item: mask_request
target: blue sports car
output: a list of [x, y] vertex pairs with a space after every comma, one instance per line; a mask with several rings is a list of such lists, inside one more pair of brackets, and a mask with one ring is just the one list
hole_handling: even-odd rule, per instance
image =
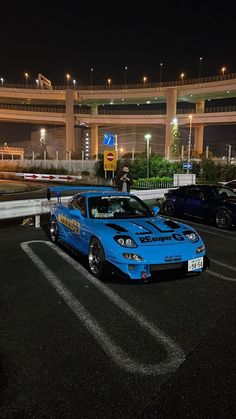
[[94, 276], [100, 278], [103, 273], [105, 265], [110, 264], [113, 272], [129, 279], [144, 281], [151, 277], [153, 272], [164, 271], [178, 271], [184, 274], [191, 273], [199, 273], [209, 266], [209, 262], [203, 241], [197, 232], [189, 226], [157, 215], [160, 208], [155, 207], [151, 210], [142, 200], [130, 193], [117, 192], [112, 187], [103, 189], [98, 187], [92, 188], [87, 187], [68, 200], [66, 204], [59, 202], [52, 210], [50, 220], [50, 238], [55, 243], [64, 243], [87, 257], [89, 270]]

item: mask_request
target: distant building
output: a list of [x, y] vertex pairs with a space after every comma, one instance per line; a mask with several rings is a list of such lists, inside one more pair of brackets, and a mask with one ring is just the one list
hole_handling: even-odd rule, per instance
[[[146, 153], [146, 144], [145, 135], [148, 131], [152, 136], [150, 142], [151, 153], [158, 154], [164, 156], [165, 127], [159, 126], [155, 127], [139, 126], [130, 126], [126, 127], [122, 126], [110, 126], [108, 127], [99, 127], [99, 132], [98, 151], [101, 155], [106, 148], [103, 143], [104, 134], [108, 132], [117, 135], [119, 158], [128, 154]], [[46, 127], [46, 138], [45, 145], [49, 158], [56, 158], [57, 154], [59, 160], [65, 159], [65, 142], [66, 131], [65, 127], [59, 126], [61, 127]], [[83, 159], [87, 160], [91, 158], [91, 132], [90, 128], [75, 127], [75, 145], [76, 149], [70, 158]], [[40, 129], [31, 133], [31, 149], [35, 151], [35, 154], [39, 154], [42, 148], [40, 141]]]
[[[46, 132], [45, 147], [49, 158], [53, 158], [54, 159], [58, 157], [59, 161], [70, 158], [66, 154], [66, 128], [61, 126], [59, 127], [46, 127]], [[83, 144], [85, 133], [83, 128], [75, 127], [75, 152], [71, 156], [72, 159], [82, 159], [82, 154]], [[34, 150], [36, 155], [42, 151], [42, 145], [40, 142], [40, 129], [31, 133], [31, 144], [32, 150]]]
[[103, 145], [103, 138], [105, 133], [111, 133], [117, 135], [118, 148], [118, 152], [120, 157], [130, 154], [134, 153], [134, 155], [144, 153], [146, 153], [146, 149], [147, 145], [145, 138], [145, 134], [150, 133], [151, 135], [150, 145], [151, 153], [157, 154], [163, 156], [164, 154], [165, 127], [160, 125], [155, 127], [141, 126], [119, 126], [99, 127], [99, 153], [103, 153], [103, 152], [107, 147]]

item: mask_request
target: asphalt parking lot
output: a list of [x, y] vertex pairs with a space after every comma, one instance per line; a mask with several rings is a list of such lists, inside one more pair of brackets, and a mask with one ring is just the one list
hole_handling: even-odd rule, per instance
[[158, 280], [142, 285], [119, 280], [108, 274], [99, 282], [88, 274], [85, 261], [70, 253], [51, 244], [48, 236], [47, 219], [43, 220], [41, 228], [19, 225], [16, 221], [0, 227], [1, 277], [1, 295], [0, 299], [1, 323], [0, 355], [1, 419], [35, 418], [134, 418], [236, 418], [235, 390], [236, 369], [235, 356], [235, 330], [236, 264], [235, 260], [236, 231], [224, 232], [208, 226], [196, 225], [204, 239], [212, 262], [210, 270], [199, 276], [188, 278]]

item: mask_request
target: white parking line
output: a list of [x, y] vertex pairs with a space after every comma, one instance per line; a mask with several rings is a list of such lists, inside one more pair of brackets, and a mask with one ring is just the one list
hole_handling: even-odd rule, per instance
[[211, 270], [207, 271], [207, 273], [218, 278], [229, 281], [236, 282], [236, 278], [234, 278], [223, 275]]
[[[97, 341], [109, 357], [121, 368], [129, 372], [145, 375], [163, 375], [176, 370], [185, 359], [182, 349], [168, 336], [120, 297], [105, 285], [91, 275], [78, 263], [54, 244], [48, 241], [28, 241], [20, 244], [23, 250], [47, 279], [66, 303]], [[67, 262], [86, 277], [89, 282], [90, 282], [104, 294], [116, 305], [129, 316], [131, 317], [144, 329], [160, 344], [165, 348], [167, 355], [166, 359], [157, 364], [143, 364], [135, 361], [112, 340], [98, 323], [78, 300], [64, 285], [57, 277], [37, 255], [29, 246], [33, 243], [41, 243], [50, 247]]]
[[221, 233], [218, 232], [213, 230], [207, 229], [205, 229], [196, 225], [197, 224], [194, 224], [195, 228], [194, 226], [195, 229], [200, 231], [202, 232], [209, 233], [209, 234], [217, 236], [217, 237], [226, 238], [231, 240], [236, 241], [236, 237], [234, 236], [232, 236], [229, 234], [230, 233], [225, 231], [225, 235], [223, 232]]
[[228, 269], [236, 272], [236, 268], [232, 266], [218, 261], [214, 259], [211, 259], [211, 263], [212, 262], [220, 266], [224, 267]]
[[192, 221], [171, 217], [176, 221], [178, 221], [184, 224], [186, 222], [197, 230], [217, 236], [222, 238], [226, 238], [231, 240], [236, 241], [236, 237], [230, 234], [232, 233], [228, 230], [223, 231], [219, 232], [220, 231], [216, 228], [218, 227], [211, 226], [207, 226], [207, 230], [203, 225], [201, 225]]
[[[210, 269], [211, 270], [207, 270], [207, 274], [208, 273], [213, 276], [217, 277], [217, 278], [229, 281], [236, 282], [236, 278], [229, 277], [222, 274], [216, 272]], [[214, 259], [211, 259], [211, 262], [229, 270], [236, 272], [236, 268], [230, 265], [226, 264], [222, 262], [220, 262]]]

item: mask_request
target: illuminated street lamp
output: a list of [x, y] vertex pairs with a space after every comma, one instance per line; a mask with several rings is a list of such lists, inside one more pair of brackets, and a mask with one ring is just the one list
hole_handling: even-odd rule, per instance
[[127, 71], [128, 67], [126, 65], [124, 68], [124, 81], [126, 87], [127, 81]]
[[75, 89], [76, 82], [75, 78], [74, 80], [73, 78], [73, 86]]
[[226, 67], [225, 66], [221, 68], [222, 75], [224, 76], [225, 75]]
[[188, 146], [188, 150], [187, 157], [188, 155], [187, 162], [187, 174], [189, 174], [189, 169], [191, 153], [191, 142], [192, 126], [192, 115], [189, 115], [189, 133]]
[[143, 78], [143, 83], [145, 87], [145, 83], [147, 82], [147, 77], [145, 75]]
[[38, 89], [39, 87], [39, 80], [37, 79], [35, 80], [37, 87]]
[[185, 78], [185, 73], [181, 73], [180, 76], [180, 77], [183, 83], [184, 76]]
[[201, 70], [203, 57], [200, 57], [199, 60], [199, 79], [201, 76]]
[[92, 68], [90, 68], [90, 85], [92, 89], [93, 83], [93, 73], [94, 69]]
[[151, 137], [152, 137], [150, 133], [146, 133], [148, 134], [144, 134], [146, 135], [144, 136], [146, 141], [147, 141], [147, 178], [149, 178], [149, 163], [150, 147], [150, 141]]
[[70, 74], [66, 74], [67, 84], [68, 88], [69, 86], [70, 78]]
[[111, 78], [107, 78], [109, 79], [107, 80], [109, 88], [110, 88], [111, 82]]
[[162, 78], [162, 70], [163, 64], [161, 61], [160, 66], [160, 79], [159, 80], [161, 84]]
[[119, 150], [120, 154], [120, 157], [121, 159], [124, 152], [124, 148], [121, 147]]
[[28, 80], [29, 74], [27, 72], [23, 75], [25, 75], [26, 83], [26, 88], [28, 85]]
[[1, 86], [3, 86], [4, 80], [3, 78], [0, 78], [1, 84]]

